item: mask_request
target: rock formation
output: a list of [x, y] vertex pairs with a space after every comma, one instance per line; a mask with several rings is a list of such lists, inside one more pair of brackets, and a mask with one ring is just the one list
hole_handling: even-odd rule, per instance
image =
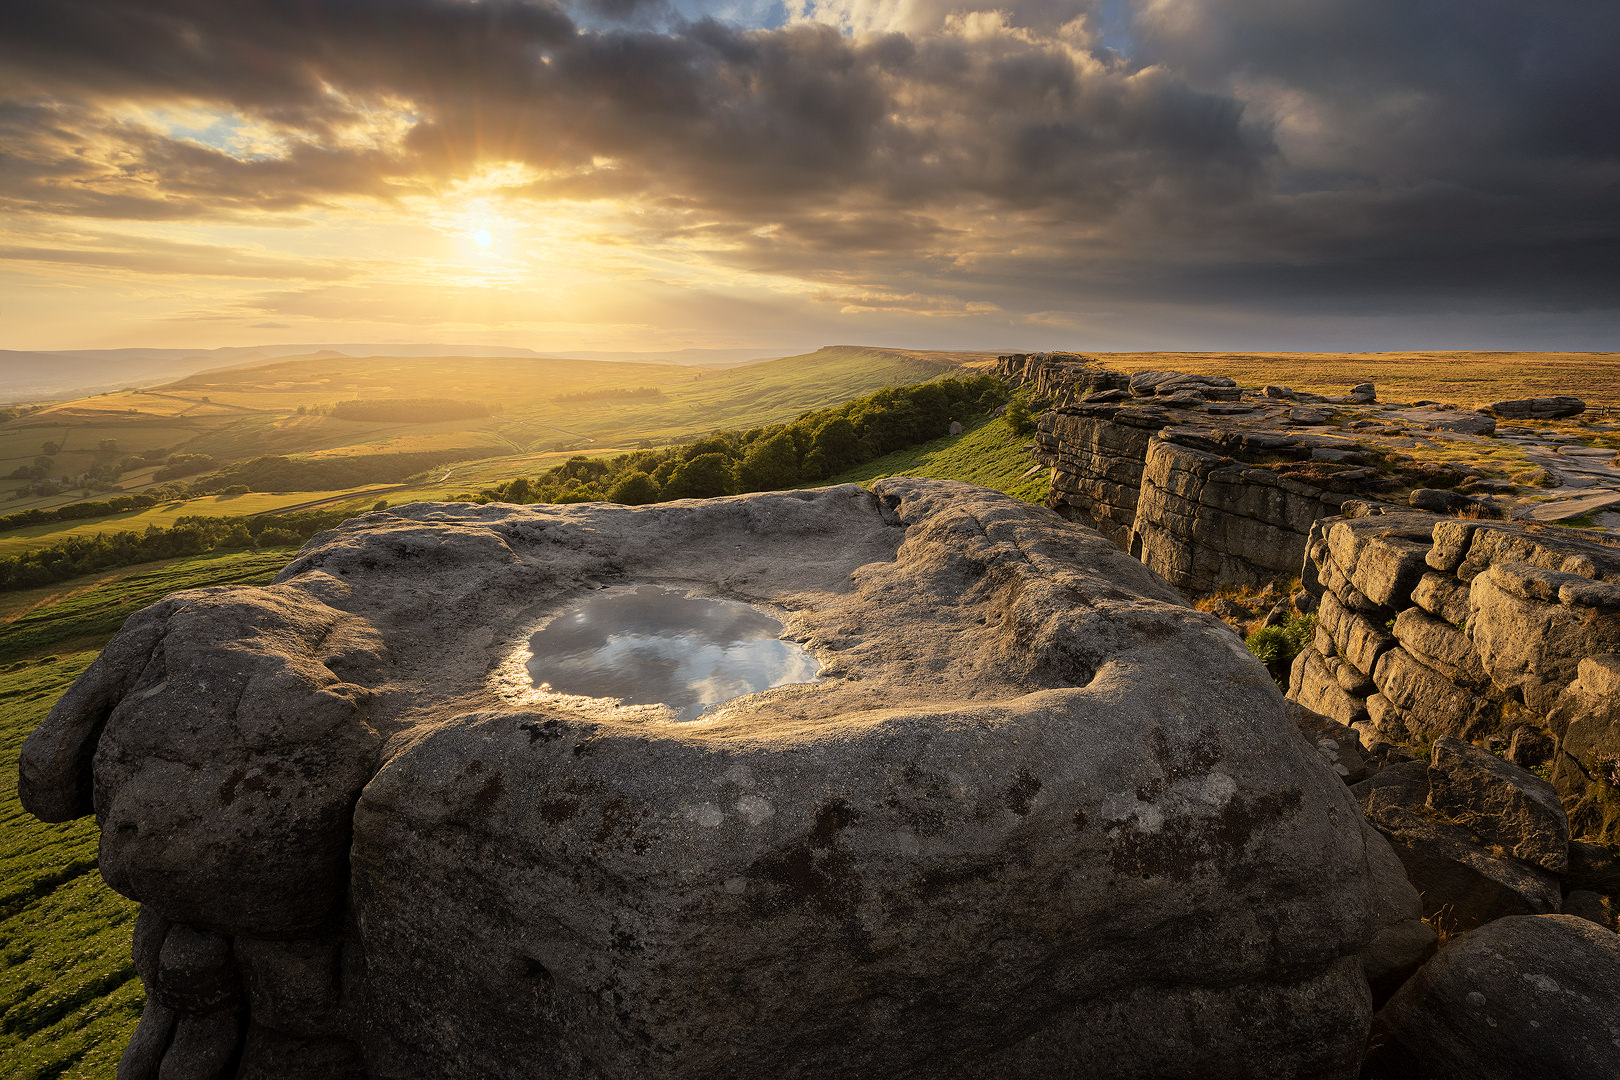
[[[1345, 501], [1394, 496], [1421, 509], [1490, 518], [1521, 514], [1544, 522], [1620, 507], [1620, 469], [1609, 463], [1615, 452], [1514, 428], [1496, 441], [1497, 420], [1486, 412], [1433, 402], [1379, 405], [1371, 383], [1360, 384], [1344, 395], [1315, 395], [1272, 384], [1259, 393], [1245, 391], [1228, 378], [1159, 371], [1120, 374], [1074, 354], [1017, 354], [1000, 358], [998, 373], [1049, 406], [1039, 422], [1033, 457], [1052, 471], [1047, 504], [1064, 516], [1093, 526], [1187, 593], [1202, 594], [1227, 586], [1247, 586], [1298, 573], [1315, 520], [1338, 515]], [[1482, 476], [1471, 467], [1414, 459], [1419, 449], [1486, 451], [1506, 442], [1521, 449], [1539, 469], [1535, 484], [1569, 485], [1552, 498]], [[1582, 411], [1577, 398], [1534, 399], [1538, 412], [1506, 411], [1503, 416], [1566, 416]]]
[[1549, 397], [1498, 401], [1486, 407], [1492, 415], [1506, 419], [1553, 419], [1575, 416], [1585, 411], [1586, 406], [1583, 400], [1575, 396], [1562, 395]]
[[[272, 585], [178, 593], [134, 616], [25, 745], [20, 788], [26, 807], [51, 821], [94, 812], [107, 881], [143, 904], [133, 951], [150, 999], [120, 1074], [126, 1077], [675, 1077], [891, 1075], [913, 1077], [1352, 1077], [1372, 1013], [1363, 969], [1393, 979], [1423, 946], [1416, 893], [1264, 670], [1230, 633], [1096, 533], [1000, 495], [955, 483], [892, 479], [878, 484], [641, 507], [416, 505], [365, 515], [314, 539]], [[594, 589], [647, 582], [676, 585], [769, 608], [826, 664], [821, 679], [744, 698], [684, 725], [649, 707], [553, 695], [514, 678], [532, 630]], [[1542, 668], [1536, 699], [1563, 700]]]
[[[1308, 553], [1306, 585], [1322, 597], [1315, 641], [1295, 661], [1289, 692], [1299, 702], [1360, 731], [1363, 743], [1427, 741], [1444, 735], [1477, 743], [1493, 738], [1518, 755], [1520, 765], [1545, 768], [1579, 832], [1611, 840], [1620, 834], [1620, 694], [1620, 547], [1606, 547], [1565, 531], [1518, 523], [1465, 520], [1412, 511], [1370, 512], [1380, 508], [1364, 504], [1350, 508], [1363, 515], [1318, 521]], [[1493, 805], [1490, 817], [1507, 810]]]
[[1419, 1076], [1435, 1080], [1516, 1080], [1527, 1077], [1557, 1077], [1561, 1080], [1605, 1080], [1614, 1076], [1620, 1039], [1614, 1008], [1620, 977], [1620, 937], [1574, 916], [1545, 915], [1504, 918], [1447, 945], [1379, 1014], [1374, 1036], [1377, 1048], [1364, 1074], [1367, 1080], [1403, 1080]]
[[[1314, 520], [1336, 515], [1345, 500], [1423, 480], [1459, 484], [1466, 475], [1446, 467], [1400, 466], [1410, 458], [1340, 431], [1325, 406], [1366, 406], [1376, 400], [1369, 383], [1332, 399], [1271, 385], [1263, 394], [1246, 394], [1228, 378], [1148, 370], [1125, 377], [1074, 355], [1003, 356], [998, 371], [1016, 385], [1028, 385], [1051, 406], [1040, 420], [1033, 457], [1052, 469], [1048, 505], [1069, 519], [1091, 525], [1181, 589], [1196, 595], [1228, 585], [1249, 585], [1297, 573]], [[1432, 406], [1394, 409], [1378, 416], [1420, 430], [1465, 439], [1494, 429], [1494, 420], [1475, 412]]]

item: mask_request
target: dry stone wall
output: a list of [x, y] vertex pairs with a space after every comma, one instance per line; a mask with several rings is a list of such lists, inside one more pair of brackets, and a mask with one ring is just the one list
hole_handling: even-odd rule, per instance
[[1620, 831], [1620, 550], [1556, 530], [1519, 523], [1475, 521], [1351, 502], [1348, 515], [1317, 521], [1307, 552], [1304, 583], [1321, 598], [1314, 642], [1295, 659], [1289, 697], [1359, 731], [1363, 745], [1426, 743], [1447, 736], [1497, 748], [1516, 763], [1548, 775], [1568, 809], [1574, 832], [1613, 841]]

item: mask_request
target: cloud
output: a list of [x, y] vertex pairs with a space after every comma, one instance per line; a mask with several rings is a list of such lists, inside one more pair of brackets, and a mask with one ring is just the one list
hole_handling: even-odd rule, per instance
[[357, 268], [317, 260], [281, 258], [217, 246], [141, 239], [123, 241], [119, 247], [43, 247], [0, 244], [0, 259], [140, 272], [146, 274], [259, 279], [333, 281], [355, 276]]
[[[747, 27], [679, 16], [664, 0], [584, 0], [571, 6], [515, 0], [308, 0], [304, 3], [62, 0], [14, 5], [0, 47], [0, 209], [9, 215], [159, 222], [250, 221], [379, 205], [399, 212], [502, 168], [518, 179], [486, 186], [492, 199], [619, 208], [598, 232], [606, 247], [665, 253], [788, 283], [803, 301], [863, 313], [997, 317], [1059, 327], [1089, 306], [1195, 304], [1267, 311], [1615, 310], [1620, 292], [1620, 69], [1607, 54], [1620, 35], [1620, 7], [1583, 0], [1475, 0], [1332, 0], [1286, 6], [1271, 0], [1026, 0], [976, 12], [942, 0], [804, 0], [783, 25]], [[17, 257], [170, 273], [189, 262], [181, 252], [16, 246]], [[290, 288], [271, 307], [358, 307], [380, 320], [389, 290], [311, 296]], [[233, 254], [220, 272], [273, 276], [274, 258]], [[509, 297], [482, 306], [505, 325], [531, 300]]]

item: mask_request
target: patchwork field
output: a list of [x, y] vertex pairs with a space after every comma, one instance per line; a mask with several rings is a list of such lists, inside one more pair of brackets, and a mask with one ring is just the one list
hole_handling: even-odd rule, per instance
[[[356, 358], [323, 354], [200, 374], [160, 387], [133, 389], [52, 405], [0, 425], [0, 478], [0, 514], [106, 498], [110, 492], [77, 487], [45, 494], [20, 491], [29, 481], [14, 475], [32, 468], [50, 480], [119, 467], [115, 488], [125, 493], [147, 492], [167, 479], [160, 470], [177, 455], [206, 455], [210, 462], [183, 477], [188, 480], [225, 465], [271, 454], [310, 460], [349, 460], [387, 454], [439, 454], [462, 486], [506, 478], [574, 453], [602, 454], [647, 445], [689, 441], [715, 430], [773, 423], [889, 385], [908, 385], [993, 360], [987, 353], [932, 353], [839, 346], [808, 354], [725, 369], [597, 361], [475, 357]], [[471, 415], [417, 416], [408, 420], [356, 418], [354, 405], [435, 399]], [[267, 509], [245, 502], [228, 508], [186, 509], [186, 513], [260, 513]], [[437, 494], [435, 476], [424, 473], [405, 498]], [[90, 531], [124, 524], [85, 522], [75, 526]], [[37, 542], [49, 529], [27, 537]], [[333, 493], [310, 491], [310, 499]]]

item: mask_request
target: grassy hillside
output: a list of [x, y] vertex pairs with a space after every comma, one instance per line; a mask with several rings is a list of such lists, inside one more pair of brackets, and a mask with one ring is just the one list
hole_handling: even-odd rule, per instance
[[128, 615], [174, 590], [229, 583], [265, 583], [292, 557], [290, 549], [252, 554], [210, 555], [120, 571], [49, 588], [7, 595], [0, 611], [0, 1080], [45, 1080], [58, 1077], [110, 1079], [143, 1005], [143, 991], [130, 961], [129, 946], [136, 905], [107, 888], [96, 871], [97, 832], [90, 818], [54, 825], [39, 822], [22, 810], [16, 794], [17, 760], [23, 740]]
[[[113, 484], [126, 493], [152, 490], [173, 455], [207, 455], [213, 462], [189, 476], [266, 455], [343, 459], [405, 453], [436, 453], [484, 463], [462, 486], [487, 476], [510, 475], [557, 451], [594, 453], [689, 440], [717, 429], [777, 422], [890, 385], [912, 384], [986, 360], [986, 354], [944, 354], [840, 346], [723, 371], [670, 364], [633, 364], [583, 360], [476, 357], [303, 357], [205, 373], [163, 386], [118, 392], [57, 404], [0, 424], [0, 513], [108, 497], [79, 489], [17, 494], [31, 483], [117, 470]], [[492, 414], [404, 420], [346, 418], [333, 412], [342, 402], [445, 398], [487, 406]]]
[[1031, 473], [1034, 463], [1025, 450], [1030, 438], [1015, 434], [1004, 417], [985, 420], [958, 436], [946, 437], [886, 456], [837, 476], [825, 483], [857, 482], [867, 486], [879, 478], [898, 475], [959, 480], [991, 488], [1030, 502], [1042, 503], [1047, 491], [1048, 470], [1040, 468]]
[[8, 1080], [43, 1080], [56, 1077], [113, 1078], [119, 1056], [138, 1019], [145, 995], [128, 956], [136, 905], [108, 889], [96, 872], [97, 832], [91, 818], [54, 826], [39, 822], [23, 811], [16, 797], [16, 763], [22, 740], [96, 653], [85, 651], [0, 670], [0, 882], [0, 1036], [0, 1076]]

